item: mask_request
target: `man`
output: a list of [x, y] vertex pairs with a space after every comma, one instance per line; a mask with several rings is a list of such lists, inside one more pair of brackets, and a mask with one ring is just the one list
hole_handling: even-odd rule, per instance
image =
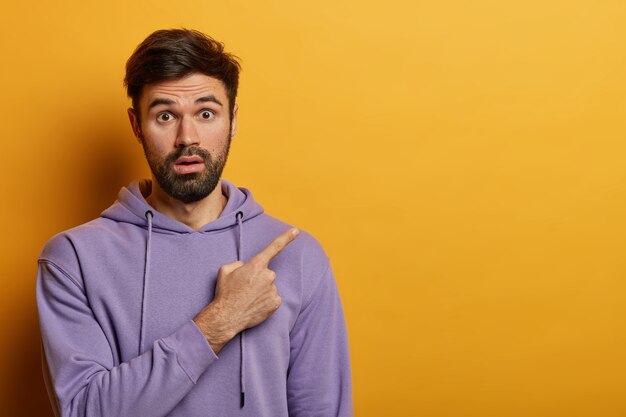
[[152, 33], [135, 51], [127, 63], [125, 83], [132, 105], [128, 112], [134, 134], [143, 147], [153, 178], [122, 188], [116, 202], [97, 219], [53, 237], [46, 243], [39, 260], [37, 298], [44, 351], [60, 416], [352, 416], [351, 383], [346, 332], [340, 301], [328, 258], [314, 238], [264, 213], [249, 191], [220, 178], [236, 128], [239, 63], [219, 43], [196, 31], [169, 30]]

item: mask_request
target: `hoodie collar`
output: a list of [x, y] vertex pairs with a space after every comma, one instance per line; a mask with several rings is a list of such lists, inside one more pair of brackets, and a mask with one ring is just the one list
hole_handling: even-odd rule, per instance
[[[117, 201], [102, 213], [101, 216], [115, 221], [133, 224], [145, 228], [147, 227], [145, 214], [148, 210], [153, 213], [152, 226], [155, 233], [177, 234], [186, 233], [193, 233], [197, 231], [182, 223], [157, 211], [147, 203], [140, 189], [151, 186], [151, 180], [132, 181], [128, 187], [123, 187], [118, 194]], [[237, 187], [227, 180], [222, 179], [222, 192], [227, 198], [227, 203], [217, 219], [204, 225], [198, 232], [211, 232], [233, 227], [237, 224], [236, 213], [242, 211], [244, 222], [263, 213], [263, 208], [253, 198], [252, 194], [248, 189]]]

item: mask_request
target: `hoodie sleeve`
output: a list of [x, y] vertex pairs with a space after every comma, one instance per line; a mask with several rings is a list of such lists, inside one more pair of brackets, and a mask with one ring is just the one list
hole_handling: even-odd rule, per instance
[[344, 316], [334, 277], [330, 266], [328, 265], [320, 281], [308, 300], [306, 300], [291, 332], [291, 352], [287, 383], [287, 392], [289, 415], [293, 417], [305, 416], [316, 417], [347, 417], [353, 415], [352, 395], [348, 343]]
[[44, 350], [59, 407], [59, 415], [64, 417], [93, 416], [165, 416], [177, 405], [194, 386], [197, 380], [207, 367], [217, 359], [208, 343], [193, 321], [187, 322], [171, 335], [155, 341], [151, 349], [128, 361], [115, 366], [111, 348], [90, 307], [84, 290], [76, 279], [52, 261], [43, 259], [39, 263], [36, 293]]

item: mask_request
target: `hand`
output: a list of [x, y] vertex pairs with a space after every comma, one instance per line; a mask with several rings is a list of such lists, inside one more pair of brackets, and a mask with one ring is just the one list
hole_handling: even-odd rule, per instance
[[274, 282], [276, 273], [268, 268], [269, 262], [291, 242], [295, 239], [299, 232], [296, 228], [287, 231], [280, 235], [264, 249], [245, 263], [239, 261], [223, 265], [218, 273], [214, 300], [202, 310], [194, 319], [195, 323], [201, 329], [216, 354], [226, 343], [242, 330], [256, 326], [265, 320], [279, 308], [281, 300]]

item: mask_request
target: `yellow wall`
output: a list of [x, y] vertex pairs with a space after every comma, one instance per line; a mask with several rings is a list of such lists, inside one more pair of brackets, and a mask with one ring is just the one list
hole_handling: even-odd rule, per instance
[[34, 287], [37, 254], [50, 235], [96, 216], [131, 178], [148, 175], [141, 152], [127, 125], [122, 79], [124, 62], [137, 44], [154, 29], [185, 26], [200, 29], [225, 42], [243, 61], [238, 132], [225, 177], [252, 190], [269, 212], [311, 232], [320, 239], [332, 259], [346, 310], [353, 363], [355, 409], [358, 416], [624, 416], [626, 376], [626, 44], [626, 4], [623, 0], [319, 1], [143, 1], [71, 2], [11, 2], [0, 11], [1, 223], [1, 415], [50, 416], [40, 374]]

